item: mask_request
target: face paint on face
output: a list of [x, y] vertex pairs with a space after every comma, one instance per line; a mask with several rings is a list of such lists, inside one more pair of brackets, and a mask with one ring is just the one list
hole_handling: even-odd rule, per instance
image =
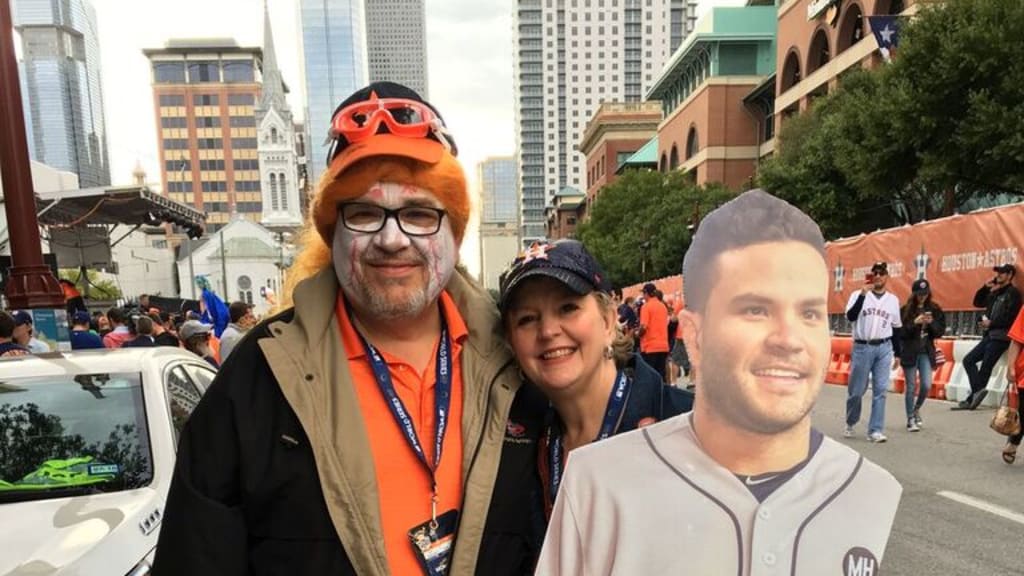
[[[335, 228], [332, 256], [336, 275], [347, 299], [356, 309], [380, 318], [390, 319], [417, 315], [434, 303], [453, 273], [457, 259], [458, 249], [447, 215], [442, 218], [440, 230], [434, 235], [422, 237], [409, 236], [402, 232], [395, 218], [388, 218], [380, 231], [371, 234], [355, 232], [346, 228], [339, 214]], [[392, 209], [413, 205], [443, 208], [439, 201], [427, 190], [414, 186], [378, 181], [365, 194], [352, 201], [370, 203]]]

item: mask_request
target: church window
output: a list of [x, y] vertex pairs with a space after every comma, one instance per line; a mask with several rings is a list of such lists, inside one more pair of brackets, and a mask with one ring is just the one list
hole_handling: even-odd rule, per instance
[[273, 211], [279, 211], [278, 188], [277, 175], [274, 173], [270, 173], [270, 187], [271, 203], [271, 207]]

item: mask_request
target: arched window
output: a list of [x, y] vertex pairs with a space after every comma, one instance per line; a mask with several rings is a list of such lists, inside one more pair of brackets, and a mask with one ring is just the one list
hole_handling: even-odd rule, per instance
[[271, 142], [274, 144], [278, 143], [278, 132], [276, 128], [271, 128]]
[[279, 177], [280, 200], [281, 210], [286, 211], [288, 210], [287, 189], [285, 174], [280, 172]]
[[278, 188], [277, 175], [274, 173], [270, 173], [270, 185], [271, 207], [272, 211], [279, 211]]
[[841, 53], [858, 42], [863, 38], [864, 34], [863, 13], [861, 8], [857, 3], [852, 3], [847, 6], [846, 11], [842, 18], [839, 28], [836, 51], [837, 55]]
[[902, 13], [905, 9], [905, 2], [902, 0], [881, 0], [876, 4], [875, 15], [897, 15]]
[[699, 143], [698, 134], [695, 126], [691, 126], [687, 137], [686, 154], [686, 159], [688, 160], [697, 154], [699, 150]]
[[659, 167], [659, 171], [663, 173], [667, 172], [668, 168], [667, 156], [663, 153], [660, 158]]
[[238, 276], [237, 283], [239, 291], [239, 300], [252, 304], [252, 281], [250, 277], [246, 275]]
[[816, 32], [811, 42], [808, 55], [807, 72], [809, 77], [814, 71], [828, 63], [831, 58], [828, 37], [825, 30], [821, 29]]
[[802, 80], [800, 58], [798, 54], [795, 50], [791, 50], [788, 54], [784, 62], [781, 81], [781, 90], [783, 93], [797, 84]]
[[675, 144], [673, 144], [670, 154], [669, 166], [669, 170], [674, 170], [678, 167], [679, 161], [679, 157], [677, 148]]

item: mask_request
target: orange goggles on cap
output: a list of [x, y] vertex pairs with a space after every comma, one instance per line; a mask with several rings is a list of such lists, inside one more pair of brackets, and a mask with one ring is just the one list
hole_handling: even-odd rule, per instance
[[355, 103], [338, 111], [332, 119], [330, 135], [333, 140], [332, 148], [328, 155], [328, 164], [347, 146], [367, 139], [379, 133], [383, 126], [387, 133], [406, 138], [425, 138], [432, 137], [454, 154], [453, 145], [447, 134], [442, 120], [429, 106], [415, 100], [398, 98], [368, 100]]

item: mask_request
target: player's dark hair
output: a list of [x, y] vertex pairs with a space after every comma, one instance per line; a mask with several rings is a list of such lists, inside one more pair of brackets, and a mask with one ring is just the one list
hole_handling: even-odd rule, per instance
[[806, 243], [825, 257], [824, 239], [819, 227], [810, 217], [794, 206], [759, 189], [754, 189], [740, 195], [709, 213], [700, 223], [696, 234], [684, 257], [683, 268], [685, 305], [688, 309], [699, 312], [703, 311], [714, 282], [717, 278], [715, 271], [718, 256], [724, 252], [758, 244], [789, 241]]

